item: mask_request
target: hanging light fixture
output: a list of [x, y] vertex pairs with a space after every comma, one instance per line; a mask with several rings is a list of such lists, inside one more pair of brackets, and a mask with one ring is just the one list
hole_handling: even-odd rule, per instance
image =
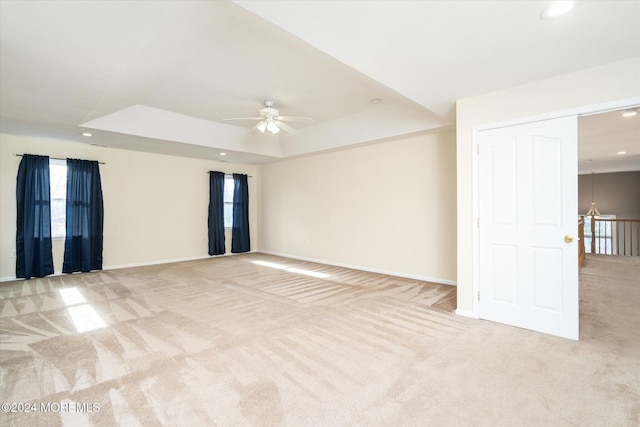
[[593, 217], [597, 219], [601, 215], [596, 206], [596, 204], [594, 194], [594, 172], [592, 172], [592, 200], [591, 207], [587, 213], [586, 216]]

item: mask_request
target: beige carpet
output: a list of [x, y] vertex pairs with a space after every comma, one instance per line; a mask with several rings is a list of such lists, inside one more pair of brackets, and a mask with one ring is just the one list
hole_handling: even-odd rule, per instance
[[55, 425], [316, 426], [638, 426], [640, 419], [640, 262], [591, 256], [581, 272], [581, 341], [575, 342], [493, 323], [454, 317], [455, 289], [451, 287], [258, 254], [249, 254], [183, 263], [82, 274], [0, 284], [0, 371], [1, 401], [16, 403], [2, 408], [32, 413], [0, 412], [0, 425]]

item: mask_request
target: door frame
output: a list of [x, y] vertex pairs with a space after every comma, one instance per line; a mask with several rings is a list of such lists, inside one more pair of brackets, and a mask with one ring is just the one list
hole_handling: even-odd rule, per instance
[[[479, 193], [479, 133], [485, 130], [518, 125], [570, 116], [582, 116], [607, 112], [636, 106], [640, 104], [640, 96], [617, 100], [550, 112], [478, 125], [472, 127], [472, 198], [473, 220], [474, 221], [472, 239], [472, 312], [456, 313], [467, 317], [480, 319], [478, 294], [480, 289], [479, 266], [479, 251], [480, 245], [478, 221], [480, 200]], [[577, 219], [577, 207], [576, 205], [576, 221]]]

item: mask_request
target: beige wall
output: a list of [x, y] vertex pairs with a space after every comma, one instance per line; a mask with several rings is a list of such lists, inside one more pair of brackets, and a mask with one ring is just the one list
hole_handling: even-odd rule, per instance
[[[208, 170], [242, 173], [254, 176], [249, 179], [251, 236], [253, 249], [257, 248], [258, 171], [256, 166], [227, 163], [96, 147], [91, 145], [38, 138], [0, 134], [0, 277], [4, 279], [15, 277], [15, 260], [10, 256], [15, 247], [16, 208], [15, 183], [20, 158], [13, 155], [24, 153], [46, 155], [63, 158], [70, 157], [107, 162], [100, 166], [105, 208], [104, 241], [104, 267], [147, 264], [207, 256]], [[54, 243], [54, 261], [56, 273], [61, 270], [63, 247], [63, 241], [57, 239]], [[227, 247], [230, 251], [230, 235], [227, 235]]]
[[458, 212], [457, 225], [458, 246], [457, 267], [458, 289], [457, 295], [458, 313], [473, 315], [473, 234], [475, 226], [473, 188], [475, 177], [473, 173], [473, 131], [474, 127], [503, 121], [535, 116], [549, 113], [621, 100], [640, 96], [640, 56], [632, 59], [540, 81], [461, 100], [457, 103], [457, 199]]
[[456, 283], [456, 271], [455, 132], [447, 131], [274, 163], [261, 166], [260, 250], [267, 252], [411, 277], [418, 277], [446, 283]]
[[580, 175], [578, 178], [578, 208], [580, 213], [585, 214], [591, 207], [592, 197], [595, 201], [598, 209], [603, 215], [608, 215], [615, 214], [618, 219], [640, 219], [640, 171], [626, 172]]

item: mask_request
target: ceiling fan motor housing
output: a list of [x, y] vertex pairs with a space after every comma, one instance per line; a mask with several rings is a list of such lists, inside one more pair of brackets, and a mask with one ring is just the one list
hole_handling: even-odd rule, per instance
[[277, 109], [273, 108], [273, 101], [271, 100], [265, 100], [264, 103], [265, 104], [265, 108], [260, 109], [261, 116], [266, 118], [270, 117], [274, 117], [279, 115], [279, 111]]

